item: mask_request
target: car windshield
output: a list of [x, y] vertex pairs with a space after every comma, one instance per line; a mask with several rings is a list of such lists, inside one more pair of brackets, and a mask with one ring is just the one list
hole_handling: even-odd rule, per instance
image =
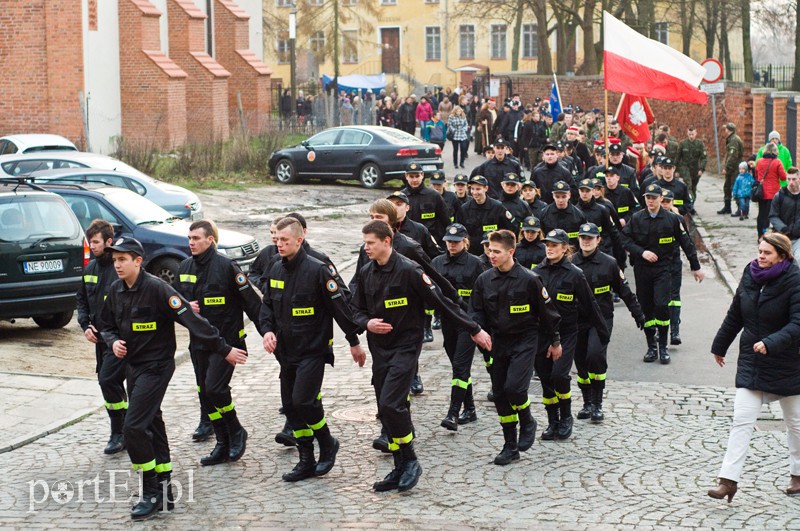
[[106, 193], [105, 197], [110, 202], [132, 222], [137, 225], [150, 224], [158, 224], [172, 221], [178, 219], [161, 207], [147, 199], [137, 194], [127, 190], [119, 189], [112, 192]]
[[0, 242], [32, 242], [49, 240], [70, 239], [78, 237], [81, 232], [81, 228], [66, 203], [58, 197], [45, 195], [25, 196], [10, 195], [0, 198]]

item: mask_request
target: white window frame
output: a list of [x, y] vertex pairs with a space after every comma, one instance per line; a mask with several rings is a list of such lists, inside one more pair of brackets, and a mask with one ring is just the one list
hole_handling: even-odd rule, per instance
[[381, 0], [381, 5], [386, 6], [396, 6], [397, 4], [397, 0]]
[[[342, 30], [342, 63], [347, 64], [359, 64], [358, 51], [358, 30]], [[347, 51], [348, 35], [352, 35], [353, 48], [355, 55], [351, 57], [346, 56]]]
[[[326, 39], [325, 34], [323, 30], [319, 30], [314, 32], [309, 39], [309, 46], [312, 52], [316, 54], [320, 54], [324, 51], [326, 43]], [[321, 37], [319, 36], [321, 33]]]
[[[425, 55], [426, 61], [441, 61], [442, 51], [442, 34], [440, 26], [425, 26]], [[433, 54], [429, 54], [429, 38], [432, 39], [432, 43], [435, 47], [435, 49], [430, 51], [436, 52]], [[437, 30], [439, 33], [433, 32], [429, 35], [429, 30]]]
[[[534, 23], [525, 23], [522, 27], [522, 54], [523, 58], [527, 59], [538, 58], [538, 26]], [[529, 46], [526, 48], [525, 42], [526, 38], [530, 38]], [[530, 30], [526, 32], [526, 27], [530, 29]], [[528, 52], [536, 52], [534, 53], [526, 53]]]
[[[507, 40], [508, 28], [508, 24], [490, 24], [490, 59], [497, 60], [505, 60], [508, 56], [508, 44]], [[496, 53], [495, 46], [495, 37], [502, 37], [502, 54]], [[502, 33], [496, 31], [502, 28]]]
[[655, 40], [664, 44], [669, 45], [669, 22], [656, 22], [654, 25], [654, 34]]
[[[470, 59], [475, 59], [476, 38], [475, 25], [471, 24], [461, 24], [459, 28], [458, 36], [459, 40], [459, 59], [465, 60]], [[463, 37], [469, 37], [469, 43], [468, 47], [471, 54], [464, 54]]]
[[279, 64], [290, 64], [290, 59], [291, 49], [290, 40], [287, 34], [287, 38], [284, 39], [280, 37], [276, 38], [276, 57]]
[[275, 0], [275, 3], [276, 7], [291, 7], [292, 3], [292, 0]]

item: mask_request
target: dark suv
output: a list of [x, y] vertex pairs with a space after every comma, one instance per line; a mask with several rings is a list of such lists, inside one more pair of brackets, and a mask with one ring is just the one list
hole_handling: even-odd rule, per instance
[[82, 283], [82, 272], [89, 259], [90, 252], [83, 231], [71, 209], [62, 198], [35, 185], [16, 179], [0, 179], [0, 320], [12, 321], [16, 318], [32, 318], [42, 328], [61, 328], [70, 322], [76, 305], [76, 293]]

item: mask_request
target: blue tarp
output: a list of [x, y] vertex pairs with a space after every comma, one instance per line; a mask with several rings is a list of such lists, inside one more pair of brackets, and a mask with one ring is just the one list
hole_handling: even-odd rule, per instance
[[[386, 77], [384, 73], [374, 75], [359, 75], [339, 76], [338, 81], [338, 90], [345, 90], [348, 94], [357, 91], [363, 94], [370, 88], [375, 94], [386, 87]], [[326, 88], [333, 81], [333, 77], [322, 74], [322, 78], [323, 88]]]

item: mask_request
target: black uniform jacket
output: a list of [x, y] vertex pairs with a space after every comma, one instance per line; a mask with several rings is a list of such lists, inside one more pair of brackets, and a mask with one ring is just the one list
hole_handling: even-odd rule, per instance
[[456, 290], [463, 301], [467, 302], [471, 296], [473, 286], [475, 281], [480, 274], [486, 270], [485, 266], [479, 258], [469, 253], [466, 250], [454, 256], [447, 254], [441, 255], [432, 260], [432, 265], [443, 277], [447, 279]]
[[519, 162], [506, 156], [502, 161], [494, 158], [485, 161], [471, 171], [470, 178], [479, 175], [484, 176], [487, 180], [489, 184], [488, 197], [499, 200], [502, 195], [503, 191], [501, 184], [503, 178], [510, 173], [514, 173], [521, 176], [523, 172], [522, 168]]
[[474, 336], [481, 328], [455, 303], [443, 296], [441, 290], [418, 265], [394, 250], [385, 265], [381, 266], [372, 260], [361, 269], [351, 303], [356, 321], [361, 328], [366, 330], [369, 319], [380, 318], [393, 326], [393, 330], [387, 334], [367, 333], [370, 348], [374, 347], [389, 350], [398, 347], [408, 347], [422, 342], [426, 316], [425, 308], [437, 308], [444, 318], [451, 320]]
[[566, 258], [556, 263], [550, 263], [546, 259], [536, 268], [536, 272], [541, 278], [543, 284], [555, 302], [555, 306], [561, 316], [560, 331], [562, 335], [567, 332], [577, 331], [579, 321], [584, 321], [597, 329], [599, 338], [603, 344], [607, 344], [611, 338], [605, 320], [595, 299], [583, 272]]
[[552, 192], [557, 181], [564, 181], [569, 184], [573, 197], [577, 196], [577, 189], [573, 178], [569, 170], [558, 162], [552, 165], [542, 162], [533, 169], [531, 177], [540, 191], [541, 200], [549, 204], [553, 203], [553, 199]]
[[517, 228], [516, 233], [519, 233], [519, 228], [525, 218], [532, 215], [530, 205], [520, 197], [519, 193], [517, 193], [510, 195], [503, 192], [501, 203], [512, 215], [515, 219], [517, 223]]
[[546, 256], [546, 248], [544, 243], [540, 239], [530, 242], [523, 238], [516, 246], [514, 257], [518, 263], [527, 269], [534, 269]]
[[[669, 268], [679, 245], [687, 256], [692, 271], [700, 270], [700, 265], [694, 244], [690, 236], [684, 229], [679, 215], [660, 208], [656, 216], [652, 218], [647, 209], [636, 212], [621, 233], [624, 246], [630, 254], [635, 266], [643, 266], [663, 268]], [[657, 255], [659, 259], [653, 263], [642, 258], [642, 254], [646, 249]]]
[[99, 320], [102, 308], [110, 287], [119, 278], [114, 267], [111, 253], [105, 253], [99, 257], [93, 258], [86, 267], [83, 274], [83, 282], [77, 293], [77, 320], [84, 332], [93, 324], [99, 332], [100, 328]]
[[422, 185], [416, 188], [407, 187], [402, 190], [408, 196], [410, 203], [410, 208], [408, 215], [411, 219], [425, 226], [438, 243], [444, 235], [446, 228], [450, 223], [450, 215], [446, 206], [444, 200], [439, 192], [422, 184]]
[[[580, 251], [573, 256], [572, 263], [582, 270], [602, 314], [607, 319], [613, 318], [614, 308], [613, 293], [617, 293], [624, 302], [635, 320], [644, 322], [644, 316], [636, 295], [632, 292], [624, 275], [614, 258], [598, 250], [586, 257]], [[591, 326], [583, 321], [578, 325], [582, 328]]]
[[483, 204], [479, 204], [473, 199], [462, 205], [456, 216], [456, 222], [460, 223], [466, 227], [470, 240], [469, 253], [479, 255], [483, 253], [483, 248], [481, 242], [483, 233], [504, 229], [511, 230], [514, 234], [518, 234], [521, 220], [516, 220], [513, 215], [497, 200], [487, 197]]
[[557, 208], [556, 203], [552, 203], [543, 210], [540, 221], [543, 234], [547, 235], [548, 232], [554, 229], [561, 229], [568, 233], [570, 240], [570, 244], [577, 248], [578, 244], [579, 231], [579, 227], [587, 221], [585, 214], [578, 208], [571, 203], [567, 204], [566, 208], [562, 209]]
[[420, 244], [422, 248], [428, 256], [431, 259], [442, 254], [442, 250], [432, 238], [430, 231], [424, 225], [413, 220], [408, 217], [398, 223], [397, 231]]
[[669, 181], [662, 179], [656, 181], [661, 187], [663, 189], [668, 189], [672, 191], [674, 196], [673, 204], [678, 210], [681, 215], [685, 215], [693, 210], [693, 204], [688, 187], [684, 181], [674, 176], [673, 179]]
[[453, 191], [445, 190], [442, 194], [443, 199], [448, 210], [449, 218], [450, 223], [454, 221], [455, 214], [458, 210], [462, 202], [456, 195]]
[[513, 267], [506, 273], [494, 267], [480, 275], [475, 283], [470, 303], [470, 314], [484, 329], [492, 331], [493, 336], [513, 336], [535, 332], [542, 328], [553, 341], [558, 341], [561, 318], [540, 277], [515, 262]]
[[353, 317], [341, 287], [323, 262], [312, 257], [301, 247], [292, 260], [281, 259], [273, 263], [268, 273], [260, 318], [264, 333], [273, 332], [277, 337], [277, 346], [274, 354], [282, 359], [297, 359], [325, 355], [332, 363], [333, 318], [345, 333], [346, 338], [351, 346], [359, 344], [357, 336], [360, 330]]
[[112, 284], [101, 314], [102, 338], [111, 347], [118, 339], [126, 342], [127, 353], [125, 359], [132, 367], [154, 362], [161, 362], [174, 358], [176, 347], [174, 323], [178, 322], [189, 330], [193, 342], [202, 346], [204, 350], [226, 357], [231, 348], [219, 334], [218, 330], [203, 317], [193, 312], [187, 300], [167, 283], [145, 271], [141, 271], [134, 285], [129, 288], [123, 280], [119, 279]]
[[[220, 334], [228, 344], [241, 348], [246, 349], [243, 311], [259, 329], [259, 316], [261, 300], [249, 280], [236, 263], [229, 258], [217, 252], [216, 246], [213, 245], [202, 254], [185, 259], [180, 265], [178, 277], [173, 287], [187, 300], [199, 302], [200, 314], [219, 330]], [[192, 340], [191, 348], [204, 350]]]
[[793, 194], [785, 187], [780, 189], [771, 202], [769, 220], [775, 230], [786, 235], [791, 239], [796, 239], [800, 237], [800, 194]]
[[617, 216], [612, 215], [612, 210], [613, 206], [607, 206], [593, 198], [588, 202], [579, 201], [576, 206], [583, 212], [588, 222], [594, 223], [598, 228], [602, 237], [600, 247], [602, 251], [614, 257], [617, 261], [619, 266], [623, 268], [627, 257], [619, 235], [619, 228], [613, 219]]
[[[783, 396], [800, 395], [800, 301], [800, 271], [793, 263], [785, 273], [761, 286], [752, 279], [748, 264], [745, 268], [742, 278], [726, 316], [712, 344], [711, 350], [713, 354], [724, 356], [737, 335], [742, 330], [735, 387], [772, 393]], [[754, 352], [753, 345], [762, 340], [767, 347], [767, 355]]]
[[277, 246], [272, 244], [271, 244], [261, 250], [253, 263], [252, 264], [248, 276], [251, 282], [263, 293], [263, 278], [266, 274], [273, 259], [278, 253]]
[[630, 189], [619, 185], [615, 189], [606, 188], [605, 196], [615, 207], [619, 218], [625, 219], [627, 223], [639, 207], [640, 203], [636, 197]]

